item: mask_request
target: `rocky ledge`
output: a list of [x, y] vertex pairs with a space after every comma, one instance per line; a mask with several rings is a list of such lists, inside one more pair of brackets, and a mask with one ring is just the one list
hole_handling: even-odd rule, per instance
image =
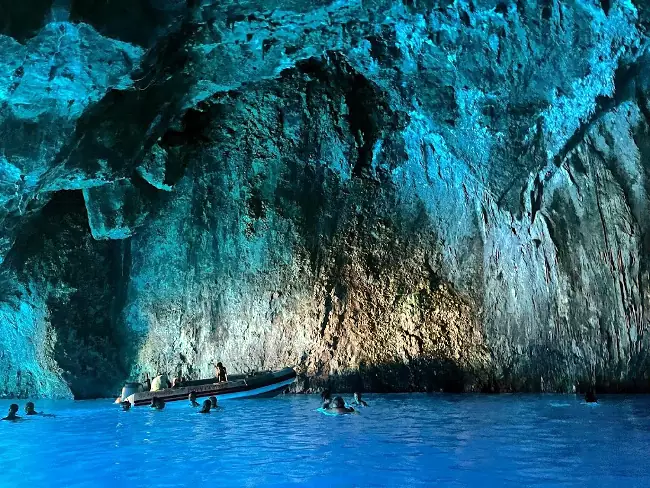
[[121, 0], [25, 0], [0, 10], [0, 395], [90, 398], [114, 394], [125, 379], [164, 370], [196, 377], [211, 374], [213, 361], [222, 360], [232, 372], [294, 365], [301, 375], [298, 392], [329, 384], [339, 389], [386, 391], [571, 391], [594, 385], [601, 391], [650, 391], [648, 347], [650, 256], [650, 54], [647, 47], [650, 10], [642, 0], [393, 0], [243, 0], [239, 1]]

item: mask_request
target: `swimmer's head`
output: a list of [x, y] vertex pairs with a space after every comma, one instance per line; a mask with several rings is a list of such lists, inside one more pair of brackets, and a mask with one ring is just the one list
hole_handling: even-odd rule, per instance
[[196, 392], [192, 391], [189, 394], [189, 400], [192, 402], [196, 401], [197, 395], [196, 397]]
[[331, 399], [331, 394], [329, 389], [324, 389], [321, 394], [321, 398], [323, 401]]
[[11, 404], [9, 408], [9, 412], [10, 414], [14, 414], [18, 412], [19, 408], [18, 404]]
[[201, 412], [202, 413], [206, 413], [210, 412], [211, 407], [211, 403], [210, 400], [205, 400], [202, 405]]
[[355, 401], [360, 401], [361, 397], [361, 394], [358, 392], [354, 392], [354, 397]]
[[120, 403], [122, 410], [127, 411], [131, 408], [131, 403], [127, 400]]
[[342, 397], [338, 396], [339, 397], [335, 397], [333, 401], [335, 409], [336, 408], [343, 408], [345, 407], [345, 403]]
[[25, 412], [29, 415], [31, 415], [35, 413], [35, 406], [33, 402], [27, 402], [27, 404], [25, 406]]
[[595, 403], [597, 402], [597, 398], [594, 389], [590, 389], [586, 394], [585, 397], [585, 401], [589, 403]]
[[215, 396], [211, 396], [210, 398], [209, 396], [209, 400], [211, 404], [211, 408], [216, 408], [217, 406], [217, 398]]

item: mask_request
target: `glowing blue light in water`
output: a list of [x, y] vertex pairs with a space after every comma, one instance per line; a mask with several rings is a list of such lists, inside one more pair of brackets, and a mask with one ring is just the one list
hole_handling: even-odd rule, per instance
[[[650, 398], [603, 396], [596, 409], [586, 405], [581, 397], [563, 395], [518, 396], [436, 395], [364, 395], [370, 406], [358, 415], [327, 416], [316, 411], [320, 404], [320, 396], [296, 396], [224, 402], [219, 409], [203, 416], [183, 402], [161, 412], [142, 407], [123, 412], [109, 400], [85, 402], [36, 402], [37, 410], [57, 414], [57, 418], [30, 418], [21, 422], [1, 422], [0, 487], [26, 486], [32, 488], [66, 487], [151, 486], [158, 488], [184, 486], [332, 486], [339, 487], [366, 486], [414, 487], [447, 486], [626, 486], [650, 486], [650, 465], [646, 459], [650, 441]], [[1, 401], [0, 408], [4, 413], [11, 401]]]

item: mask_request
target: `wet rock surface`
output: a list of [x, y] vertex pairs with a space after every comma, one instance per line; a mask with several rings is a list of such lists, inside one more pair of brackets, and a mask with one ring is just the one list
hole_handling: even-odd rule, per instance
[[648, 391], [648, 193], [650, 94], [647, 47], [648, 11], [642, 2], [387, 1], [341, 2], [287, 0], [238, 2], [55, 2], [35, 2], [29, 16], [0, 5], [0, 78], [0, 394], [93, 397], [114, 394], [125, 379], [163, 371], [197, 377], [212, 374], [212, 362], [223, 361], [231, 372], [294, 365], [302, 377], [295, 389], [306, 392], [324, 386], [382, 391], [574, 391], [594, 385], [601, 391]]

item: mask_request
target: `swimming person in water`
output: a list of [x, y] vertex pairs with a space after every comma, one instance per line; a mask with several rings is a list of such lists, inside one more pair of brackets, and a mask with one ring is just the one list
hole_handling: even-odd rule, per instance
[[11, 404], [8, 412], [7, 417], [1, 419], [3, 420], [12, 421], [21, 419], [22, 418], [16, 415], [20, 407], [16, 404]]
[[196, 401], [197, 395], [196, 397], [196, 392], [192, 391], [189, 394], [188, 398], [192, 407], [198, 407], [200, 406], [198, 402]]
[[343, 398], [337, 395], [334, 399], [328, 410], [333, 411], [340, 414], [346, 414], [355, 412], [354, 408], [348, 407], [345, 406], [345, 402]]
[[221, 362], [218, 362], [215, 367], [215, 372], [217, 380], [217, 382], [227, 382], [228, 378], [226, 369]]
[[361, 393], [355, 391], [354, 396], [354, 401], [350, 404], [358, 406], [368, 407], [368, 404], [361, 397]]
[[120, 404], [123, 411], [129, 411], [131, 407], [131, 403], [127, 400], [124, 401], [120, 403]]
[[210, 395], [209, 400], [211, 404], [211, 408], [213, 409], [218, 408], [217, 399], [215, 396], [211, 396]]
[[330, 408], [332, 402], [331, 398], [331, 394], [329, 389], [324, 389], [321, 393], [322, 409], [326, 409]]
[[205, 400], [199, 412], [200, 413], [204, 414], [206, 413], [210, 413], [211, 407], [211, 401], [209, 400]]
[[159, 410], [163, 410], [165, 406], [165, 404], [163, 400], [159, 398], [155, 397], [153, 397], [151, 401], [150, 407]]
[[50, 414], [46, 414], [42, 412], [36, 412], [35, 410], [35, 406], [33, 402], [28, 402], [25, 406], [25, 411], [26, 415], [30, 416], [31, 415], [37, 415], [45, 417], [55, 417], [55, 415]]
[[593, 388], [589, 390], [588, 391], [585, 396], [585, 402], [588, 403], [597, 403], [597, 398], [594, 390]]

